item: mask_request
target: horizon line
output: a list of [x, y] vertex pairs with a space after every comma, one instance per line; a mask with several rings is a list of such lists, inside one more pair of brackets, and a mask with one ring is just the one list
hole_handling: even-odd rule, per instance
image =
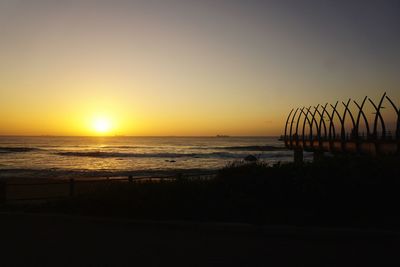
[[0, 137], [207, 137], [220, 138], [241, 137], [278, 137], [281, 135], [226, 135], [222, 136], [214, 135], [4, 135], [0, 134]]

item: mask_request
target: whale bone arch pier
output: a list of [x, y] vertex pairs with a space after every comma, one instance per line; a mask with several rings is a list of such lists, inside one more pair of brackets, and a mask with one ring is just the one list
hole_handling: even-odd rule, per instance
[[[313, 152], [314, 156], [314, 160], [318, 160], [327, 152], [335, 154], [345, 154], [379, 156], [383, 155], [396, 154], [400, 154], [400, 109], [391, 98], [384, 93], [377, 103], [367, 96], [360, 102], [350, 99], [346, 102], [320, 105], [294, 108], [290, 111], [285, 124], [283, 140], [287, 148], [294, 151], [294, 161], [300, 164], [303, 160], [303, 151]], [[389, 119], [385, 118], [382, 113], [385, 108], [391, 110]], [[372, 118], [368, 119], [368, 108], [372, 110]], [[393, 125], [393, 131], [388, 130], [387, 125]], [[359, 131], [362, 125], [365, 131]]]

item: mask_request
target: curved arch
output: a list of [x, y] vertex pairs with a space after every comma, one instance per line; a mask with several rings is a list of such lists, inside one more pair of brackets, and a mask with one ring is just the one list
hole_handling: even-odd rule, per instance
[[293, 145], [293, 139], [292, 132], [294, 120], [299, 109], [298, 107], [297, 109], [296, 109], [291, 121], [290, 129], [289, 134], [290, 134], [289, 139], [290, 147], [294, 146]]
[[343, 101], [342, 104], [344, 105], [345, 109], [343, 116], [343, 125], [344, 127], [345, 120], [347, 113], [348, 113], [351, 119], [353, 126], [352, 130], [351, 131], [351, 135], [350, 137], [352, 140], [355, 135], [355, 121], [353, 116], [349, 108], [348, 109], [351, 99], [349, 99], [346, 104]]
[[368, 99], [375, 109], [376, 111], [374, 122], [374, 127], [373, 136], [376, 138], [378, 138], [377, 132], [378, 122], [378, 118], [380, 119], [382, 128], [382, 138], [385, 138], [386, 132], [385, 124], [382, 116], [380, 112], [381, 107], [382, 109], [382, 104], [384, 99], [386, 95], [386, 93], [384, 93], [380, 101], [378, 106], [376, 106], [374, 102], [369, 98]]
[[[315, 118], [316, 112], [317, 114], [317, 109], [319, 108], [319, 104], [315, 107], [314, 108], [314, 112], [312, 114], [311, 123], [313, 123], [314, 121], [316, 128], [318, 134], [319, 131], [319, 127], [317, 122]], [[309, 110], [311, 108], [310, 106]], [[311, 110], [310, 113], [311, 115]]]
[[[313, 125], [315, 124], [317, 134], [318, 134], [319, 130], [318, 124], [317, 123], [315, 119], [315, 116], [317, 112], [316, 109], [317, 108], [319, 107], [319, 103], [316, 108], [315, 106], [314, 109], [313, 113], [311, 113], [311, 105], [308, 109], [309, 114], [310, 112], [311, 118], [310, 136], [310, 146], [313, 147], [314, 147], [314, 138], [315, 132], [313, 130]], [[318, 135], [317, 135], [318, 141], [320, 141], [318, 137]]]
[[367, 137], [371, 136], [370, 135], [370, 130], [368, 120], [363, 110], [365, 102], [366, 102], [367, 98], [367, 96], [366, 95], [360, 106], [356, 101], [353, 101], [358, 108], [359, 110], [356, 122], [356, 133], [357, 139], [359, 136], [359, 125], [361, 116], [362, 114], [366, 127], [367, 133]]
[[320, 140], [321, 138], [321, 132], [322, 128], [321, 127], [323, 123], [324, 129], [324, 136], [325, 140], [327, 137], [327, 133], [326, 124], [324, 118], [324, 113], [326, 113], [326, 107], [328, 104], [327, 102], [323, 107], [321, 104], [322, 110], [323, 108], [322, 113], [318, 110], [318, 107], [316, 110], [318, 113], [320, 117], [319, 126], [319, 131], [318, 135]]
[[296, 127], [296, 133], [295, 131], [296, 139], [296, 146], [298, 146], [299, 140], [298, 132], [298, 128], [301, 116], [305, 107], [304, 107], [300, 109], [300, 112], [297, 120]]
[[[332, 113], [330, 117], [331, 122], [329, 131], [330, 139], [332, 139], [331, 135], [331, 126], [334, 127], [335, 125], [334, 126], [334, 121], [333, 121], [336, 113], [338, 117], [340, 122], [342, 123], [342, 121], [340, 115], [337, 110], [338, 100], [333, 107], [332, 103], [330, 106], [331, 106], [333, 110], [332, 109]], [[335, 131], [334, 133], [334, 137], [333, 139], [336, 138]], [[342, 127], [343, 129], [343, 126]]]
[[345, 138], [344, 123], [343, 118], [342, 118], [337, 110], [336, 104], [335, 107], [332, 105], [331, 106], [333, 109], [332, 118], [334, 119], [335, 114], [336, 114], [341, 124], [341, 138], [343, 142]]
[[397, 108], [397, 107], [391, 99], [387, 96], [386, 95], [387, 100], [391, 103], [392, 107], [394, 108], [397, 115], [396, 132], [396, 138], [399, 139], [400, 139], [400, 109]]
[[329, 113], [327, 110], [327, 106], [326, 104], [323, 108], [323, 112], [322, 114], [326, 113], [330, 122], [328, 134], [328, 139], [331, 140], [332, 140], [332, 130], [333, 132], [334, 137], [336, 133], [334, 122], [333, 124], [333, 118]]
[[288, 124], [290, 117], [293, 112], [294, 109], [292, 109], [289, 114], [286, 121], [285, 125], [284, 138], [285, 145], [287, 146], [287, 130]]
[[300, 111], [304, 114], [305, 117], [303, 121], [302, 133], [302, 137], [303, 147], [305, 147], [305, 131], [306, 119], [310, 127], [310, 136], [312, 136], [312, 124], [309, 119], [308, 116], [308, 115], [310, 112], [311, 105], [309, 108], [308, 108], [306, 108], [307, 112], [304, 112], [304, 110]]
[[[320, 132], [319, 126], [315, 118], [315, 117], [317, 113], [318, 107], [319, 109], [319, 104], [316, 106], [314, 106], [314, 112], [312, 113], [311, 124], [315, 123], [316, 130], [317, 134], [318, 145], [320, 146]], [[314, 147], [314, 135], [312, 135], [310, 139], [310, 143], [311, 147]], [[311, 115], [311, 110], [310, 113]]]

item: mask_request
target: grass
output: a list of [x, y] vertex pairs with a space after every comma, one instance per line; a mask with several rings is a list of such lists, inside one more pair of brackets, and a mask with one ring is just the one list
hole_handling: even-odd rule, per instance
[[29, 205], [18, 209], [42, 212], [49, 212], [159, 220], [184, 220], [244, 222], [262, 224], [279, 224], [360, 227], [400, 228], [400, 214], [397, 203], [400, 203], [400, 169], [398, 157], [374, 159], [370, 158], [334, 157], [315, 163], [306, 163], [300, 166], [292, 164], [277, 164], [270, 166], [262, 162], [251, 163], [235, 162], [221, 169], [214, 179], [178, 179], [174, 181], [134, 183], [113, 183], [100, 185], [87, 194], [39, 205]]

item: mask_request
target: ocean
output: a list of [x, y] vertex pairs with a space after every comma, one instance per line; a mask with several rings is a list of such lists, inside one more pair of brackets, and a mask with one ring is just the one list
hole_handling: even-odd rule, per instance
[[18, 177], [49, 178], [121, 176], [128, 175], [144, 175], [186, 172], [214, 171], [234, 161], [242, 160], [249, 155], [253, 155], [266, 163], [287, 162], [292, 160], [292, 152], [286, 149], [282, 141], [278, 141], [278, 137], [6, 137], [2, 136], [0, 140], [0, 178]]

